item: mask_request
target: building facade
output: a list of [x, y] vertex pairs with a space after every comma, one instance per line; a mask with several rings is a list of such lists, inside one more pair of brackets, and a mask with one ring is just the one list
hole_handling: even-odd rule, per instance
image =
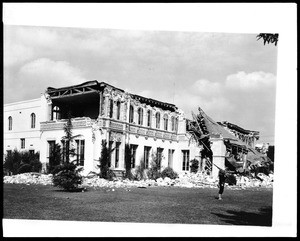
[[40, 123], [41, 103], [40, 99], [32, 99], [34, 100], [22, 101], [4, 105], [4, 118], [3, 122], [4, 126], [4, 149], [6, 153], [11, 152], [15, 149], [22, 150], [27, 150], [31, 152], [35, 152], [40, 151], [41, 144], [40, 139]]
[[[73, 136], [77, 136], [74, 141], [76, 153], [73, 159], [77, 160], [78, 165], [83, 166], [86, 174], [92, 171], [98, 171], [99, 159], [101, 151], [101, 144], [104, 139], [112, 149], [110, 166], [116, 172], [125, 171], [125, 145], [129, 144], [132, 158], [131, 163], [132, 168], [138, 167], [143, 160], [148, 169], [154, 156], [161, 160], [162, 169], [169, 166], [179, 173], [189, 171], [189, 161], [195, 158], [200, 160], [200, 148], [186, 130], [186, 119], [184, 113], [174, 105], [156, 100], [128, 93], [123, 90], [110, 85], [104, 82], [90, 81], [82, 84], [60, 88], [49, 87], [40, 99], [12, 104], [5, 105], [4, 120], [5, 131], [4, 142], [4, 150], [10, 151], [15, 148], [19, 149], [39, 151], [44, 171], [46, 171], [52, 149], [55, 143], [64, 146], [63, 136], [65, 135], [64, 126], [71, 115]], [[33, 117], [36, 127], [32, 128]], [[25, 142], [25, 146], [21, 143]]]

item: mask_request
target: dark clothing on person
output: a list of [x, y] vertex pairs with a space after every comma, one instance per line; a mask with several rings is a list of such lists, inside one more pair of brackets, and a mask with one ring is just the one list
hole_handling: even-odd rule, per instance
[[225, 175], [225, 171], [221, 170], [219, 172], [219, 194], [223, 194], [225, 183], [225, 179], [226, 179]]

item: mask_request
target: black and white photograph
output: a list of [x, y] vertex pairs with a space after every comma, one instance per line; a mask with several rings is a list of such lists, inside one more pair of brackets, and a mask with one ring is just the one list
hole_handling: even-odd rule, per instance
[[[296, 25], [293, 21], [297, 10], [294, 4], [255, 4], [147, 3], [143, 4], [123, 3], [4, 3], [3, 34], [3, 237], [251, 237], [296, 236], [296, 196], [297, 192], [296, 137]], [[275, 24], [269, 26], [269, 19], [275, 16]], [[277, 20], [282, 12], [286, 19]], [[271, 17], [262, 17], [262, 12]]]

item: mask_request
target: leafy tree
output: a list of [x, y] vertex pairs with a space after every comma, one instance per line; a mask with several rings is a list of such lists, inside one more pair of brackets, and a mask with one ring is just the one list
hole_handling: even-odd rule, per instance
[[156, 153], [152, 153], [152, 158], [150, 168], [148, 170], [147, 175], [150, 179], [154, 179], [154, 180], [161, 177], [161, 161], [157, 154]]
[[61, 146], [57, 143], [56, 142], [51, 150], [49, 161], [49, 172], [52, 173], [52, 172], [56, 166], [60, 165], [62, 161], [62, 155]]
[[262, 39], [263, 39], [264, 43], [264, 46], [267, 42], [268, 44], [270, 43], [274, 43], [275, 45], [276, 46], [279, 39], [279, 34], [275, 33], [277, 34], [263, 33], [261, 33], [256, 36], [257, 38], [257, 40]]
[[194, 173], [197, 173], [199, 166], [199, 161], [196, 159], [192, 159], [190, 162], [191, 165], [189, 166], [191, 167], [190, 171]]
[[83, 169], [78, 167], [72, 162], [70, 162], [70, 156], [73, 156], [75, 153], [75, 149], [72, 144], [73, 140], [80, 135], [73, 136], [73, 132], [72, 131], [73, 127], [71, 119], [71, 115], [68, 111], [68, 118], [67, 122], [64, 127], [65, 136], [61, 140], [66, 142], [65, 143], [64, 153], [66, 158], [66, 162], [55, 166], [60, 160], [60, 155], [59, 146], [55, 145], [54, 146], [55, 151], [53, 159], [51, 160], [54, 168], [52, 172], [53, 174], [53, 185], [62, 188], [67, 191], [75, 191], [82, 182], [82, 178], [79, 172]]
[[101, 163], [97, 166], [100, 168], [100, 172], [99, 175], [101, 178], [108, 179], [112, 179], [113, 175], [110, 169], [109, 170], [111, 154], [114, 149], [112, 149], [109, 147], [107, 147], [107, 142], [106, 140], [102, 140], [101, 150], [101, 154], [99, 159], [99, 163]]
[[73, 143], [74, 139], [82, 135], [77, 135], [73, 136], [73, 130], [72, 132], [73, 126], [71, 119], [72, 117], [69, 111], [68, 113], [68, 117], [67, 122], [64, 126], [65, 137], [64, 135], [61, 140], [65, 142], [64, 154], [66, 158], [66, 162], [69, 163], [70, 161], [70, 156], [74, 156], [75, 154], [75, 149], [73, 145]]
[[13, 152], [9, 153], [5, 156], [5, 159], [3, 164], [4, 172], [14, 175], [21, 173], [30, 172], [40, 172], [42, 167], [42, 165], [40, 161], [39, 160], [39, 152], [33, 153], [28, 152], [30, 151], [25, 151], [19, 152], [16, 148]]
[[140, 161], [140, 165], [135, 168], [135, 174], [133, 178], [136, 180], [140, 180], [148, 178], [147, 177], [147, 173], [146, 175], [145, 170], [146, 168], [145, 163], [143, 159]]
[[20, 166], [21, 162], [21, 153], [16, 149], [6, 155], [5, 158], [5, 160], [3, 166], [4, 170], [10, 174], [15, 175], [18, 173], [18, 170]]

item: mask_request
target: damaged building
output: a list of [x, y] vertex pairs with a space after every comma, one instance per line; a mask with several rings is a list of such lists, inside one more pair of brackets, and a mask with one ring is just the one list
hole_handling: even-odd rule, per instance
[[99, 82], [95, 80], [76, 85], [59, 88], [48, 87], [46, 91], [42, 94], [40, 99], [13, 103], [4, 105], [4, 151], [9, 152], [15, 149], [22, 150], [29, 150], [33, 152], [40, 152], [40, 160], [43, 165], [43, 171], [47, 172], [47, 168], [54, 144], [59, 144], [64, 147], [64, 127], [69, 117], [71, 118], [73, 129], [75, 153], [72, 160], [76, 160], [78, 165], [83, 167], [86, 174], [92, 171], [97, 173], [101, 151], [101, 144], [104, 139], [112, 149], [110, 167], [115, 173], [122, 173], [125, 169], [125, 145], [129, 145], [131, 153], [131, 167], [134, 168], [140, 165], [142, 160], [145, 164], [145, 168], [149, 168], [153, 155], [160, 159], [162, 167], [171, 167], [177, 172], [188, 172], [190, 168], [190, 160], [195, 159], [201, 163], [201, 170], [210, 165], [212, 175], [216, 176], [218, 172], [217, 167], [225, 168], [225, 159], [231, 163], [229, 154], [235, 156], [236, 163], [244, 167], [249, 149], [254, 143], [255, 138], [259, 136], [258, 132], [241, 129], [227, 122], [217, 123], [205, 114], [203, 110], [199, 108], [199, 115], [194, 115], [194, 120], [188, 120], [183, 111], [173, 104], [129, 93], [123, 90], [104, 82]]
[[[196, 116], [193, 112], [193, 120], [189, 120], [188, 123], [187, 131], [191, 133], [194, 139], [198, 142], [199, 146], [203, 146], [201, 158], [202, 163], [201, 167], [202, 170], [208, 169], [216, 178], [219, 168], [223, 169], [227, 168], [230, 170], [240, 173], [248, 173], [252, 171], [256, 173], [261, 172], [269, 172], [272, 168], [272, 160], [255, 149], [255, 141], [259, 140], [259, 131], [246, 130], [239, 126], [226, 121], [220, 122], [216, 122], [211, 118], [199, 107], [199, 112]], [[207, 163], [203, 163], [204, 159]]]

